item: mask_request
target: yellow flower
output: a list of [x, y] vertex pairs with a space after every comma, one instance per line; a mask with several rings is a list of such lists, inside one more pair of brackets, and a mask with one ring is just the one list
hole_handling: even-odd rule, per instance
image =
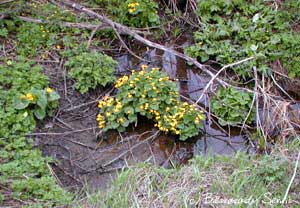
[[105, 127], [105, 122], [100, 122], [98, 125], [99, 128], [101, 129]]
[[135, 9], [129, 9], [128, 12], [132, 14], [133, 13], [137, 10]]
[[185, 107], [189, 105], [187, 102], [184, 102], [183, 105]]
[[100, 114], [98, 114], [96, 120], [100, 122], [100, 121], [103, 122], [104, 121], [104, 117]]
[[148, 103], [145, 103], [145, 109], [148, 109], [149, 105]]
[[49, 56], [47, 54], [43, 54], [40, 56], [44, 59], [45, 59]]
[[34, 99], [33, 95], [31, 93], [27, 93], [26, 96], [26, 97], [29, 101], [33, 101]]
[[142, 65], [141, 66], [142, 70], [148, 69], [147, 68], [148, 66], [144, 64]]
[[175, 134], [177, 134], [177, 135], [181, 133], [178, 129], [177, 131], [176, 129]]
[[48, 93], [52, 93], [53, 91], [53, 89], [51, 88], [47, 88], [46, 91]]
[[128, 76], [124, 76], [120, 78], [116, 81], [115, 87], [118, 88], [122, 86], [122, 85], [128, 81], [129, 77]]
[[116, 121], [119, 123], [123, 123], [124, 122], [124, 118], [120, 118]]

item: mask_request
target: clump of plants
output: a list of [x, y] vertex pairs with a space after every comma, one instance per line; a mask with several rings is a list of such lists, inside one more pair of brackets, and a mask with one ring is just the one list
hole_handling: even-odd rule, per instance
[[251, 93], [240, 91], [232, 87], [226, 88], [220, 88], [217, 92], [215, 96], [211, 100], [211, 110], [217, 117], [220, 124], [224, 126], [227, 125], [235, 125], [240, 124], [244, 122], [250, 125], [254, 121], [255, 111], [251, 107], [253, 96]]
[[55, 35], [51, 33], [46, 25], [40, 25], [33, 23], [25, 22], [20, 25], [17, 30], [17, 39], [20, 43], [20, 45], [17, 49], [18, 54], [20, 55], [29, 57], [38, 55], [38, 53], [44, 49], [50, 48], [55, 42]]
[[84, 93], [91, 89], [95, 89], [97, 86], [101, 86], [105, 87], [106, 85], [116, 80], [114, 74], [116, 65], [117, 67], [117, 62], [112, 59], [112, 57], [100, 53], [94, 52], [83, 52], [78, 55], [68, 58], [70, 59], [66, 62], [66, 66], [70, 69], [69, 76], [74, 79], [75, 79], [76, 83], [75, 87], [82, 93]]
[[27, 92], [27, 93], [18, 95], [14, 98], [14, 102], [15, 108], [19, 110], [23, 109], [27, 109], [26, 114], [29, 110], [29, 112], [33, 112], [36, 118], [40, 120], [44, 119], [46, 115], [52, 115], [52, 110], [58, 106], [58, 102], [57, 102], [60, 97], [58, 93], [56, 93], [53, 89], [48, 87], [49, 88], [47, 88], [43, 90], [32, 89]]
[[[220, 0], [214, 1], [204, 0], [198, 2], [198, 8], [197, 13], [202, 23], [200, 30], [194, 33], [195, 44], [187, 48], [186, 52], [193, 57], [198, 58], [201, 62], [205, 62], [210, 59], [216, 60], [222, 65], [234, 62], [254, 55], [256, 59], [238, 66], [231, 68], [242, 77], [252, 76], [252, 67], [256, 66], [259, 71], [267, 74], [271, 72], [270, 63], [276, 60], [280, 60], [285, 68], [288, 70], [291, 76], [300, 76], [299, 64], [300, 54], [299, 50], [294, 50], [294, 48], [300, 48], [300, 42], [294, 40], [299, 40], [299, 34], [294, 33], [290, 23], [299, 18], [299, 12], [289, 13], [289, 9], [293, 9], [299, 8], [299, 2], [291, 0], [283, 2], [283, 9], [276, 9], [263, 1], [248, 1], [244, 0], [230, 1]], [[293, 52], [289, 49], [293, 48]]]
[[105, 9], [105, 13], [106, 11], [112, 18], [121, 23], [131, 27], [135, 27], [139, 28], [144, 27], [149, 27], [158, 25], [160, 23], [160, 19], [158, 13], [158, 5], [155, 1], [151, 0], [128, 0], [124, 1], [120, 0], [96, 0], [96, 3]]
[[197, 135], [201, 126], [201, 122], [204, 118], [203, 112], [185, 102], [181, 102], [178, 92], [178, 87], [173, 81], [169, 80], [168, 76], [157, 68], [153, 68], [149, 71], [146, 70], [147, 66], [143, 66], [143, 68], [140, 72], [132, 71], [131, 76], [124, 76], [117, 80], [115, 86], [119, 90], [115, 97], [105, 97], [104, 100], [100, 101], [98, 106], [100, 110], [97, 119], [100, 128], [106, 131], [110, 129], [116, 129], [119, 131], [124, 131], [129, 124], [137, 121], [138, 114], [154, 120], [159, 130], [177, 135], [179, 135], [181, 140], [185, 140], [190, 137]]
[[160, 23], [159, 17], [157, 13], [158, 8], [158, 4], [154, 1], [152, 0], [127, 0], [122, 4], [121, 9], [122, 12], [120, 16], [120, 19], [122, 23], [132, 27], [149, 27], [157, 25]]

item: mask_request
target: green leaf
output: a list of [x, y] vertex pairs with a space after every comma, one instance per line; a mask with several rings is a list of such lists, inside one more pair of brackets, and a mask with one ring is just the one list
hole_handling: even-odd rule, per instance
[[53, 91], [50, 93], [49, 94], [49, 99], [50, 103], [51, 101], [55, 101], [60, 99], [60, 96], [57, 92]]
[[34, 110], [34, 114], [36, 117], [37, 118], [40, 120], [44, 119], [46, 115], [46, 112], [44, 108], [37, 108]]
[[36, 102], [39, 107], [43, 109], [45, 109], [47, 105], [47, 98], [46, 94], [44, 90], [36, 90], [32, 92], [37, 96], [37, 100]]
[[21, 96], [16, 96], [18, 97], [14, 97], [14, 101], [13, 101], [15, 109], [18, 109], [19, 110], [27, 108], [29, 106], [30, 102], [28, 99], [22, 99], [18, 98]]

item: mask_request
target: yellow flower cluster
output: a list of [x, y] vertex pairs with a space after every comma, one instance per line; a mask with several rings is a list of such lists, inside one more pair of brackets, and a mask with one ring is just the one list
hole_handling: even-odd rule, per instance
[[[100, 109], [104, 107], [109, 107], [113, 105], [114, 107], [113, 111], [114, 113], [118, 113], [122, 108], [123, 106], [121, 102], [117, 99], [115, 99], [111, 97], [106, 96], [103, 100], [99, 101], [98, 106]], [[104, 128], [105, 126], [105, 117], [98, 113], [97, 120], [99, 124], [99, 128]], [[110, 112], [106, 112], [105, 115], [107, 117], [109, 117], [113, 114]], [[126, 120], [122, 119], [118, 119], [117, 123], [122, 123]]]
[[[160, 130], [167, 133], [170, 132], [177, 135], [181, 138], [185, 139], [193, 135], [197, 134], [201, 122], [204, 118], [203, 112], [198, 110], [195, 106], [191, 105], [186, 102], [182, 103], [179, 98], [179, 93], [176, 91], [175, 84], [171, 83], [168, 76], [166, 76], [160, 73], [159, 69], [153, 68], [148, 72], [145, 70], [149, 67], [146, 65], [142, 65], [141, 71], [132, 71], [132, 76], [124, 76], [118, 79], [115, 85], [116, 88], [119, 88], [119, 93], [115, 98], [109, 97], [105, 97], [98, 105], [102, 112], [102, 115], [98, 115], [97, 120], [99, 123], [99, 127], [102, 128], [106, 126], [110, 128], [111, 125], [128, 123], [128, 121], [132, 122], [132, 115], [136, 112], [140, 112], [140, 114], [154, 119], [156, 123], [155, 125]], [[167, 100], [162, 100], [161, 96], [165, 93], [167, 93]], [[123, 102], [124, 96], [127, 98], [134, 98], [132, 99], [125, 99]], [[151, 92], [157, 92], [153, 95], [149, 94]], [[137, 106], [134, 106], [136, 103], [141, 103]], [[126, 94], [122, 93], [125, 89]], [[107, 119], [105, 124], [104, 119]], [[124, 107], [126, 110], [122, 110]]]
[[98, 123], [99, 128], [104, 128], [105, 126], [105, 119], [100, 113], [99, 115], [98, 113], [96, 121], [97, 119]]
[[127, 82], [129, 78], [128, 76], [124, 76], [120, 78], [116, 81], [115, 87], [117, 88], [120, 88], [123, 84]]
[[26, 93], [25, 95], [21, 95], [21, 99], [28, 99], [29, 101], [33, 101], [34, 100], [34, 96], [30, 93]]
[[137, 8], [140, 4], [137, 2], [133, 2], [135, 3], [129, 3], [128, 6], [128, 12], [131, 14], [135, 12], [136, 12]]
[[121, 102], [120, 101], [116, 99], [116, 103], [115, 107], [113, 111], [115, 112], [113, 113], [118, 113], [122, 108], [123, 107]]
[[[195, 120], [195, 124], [197, 125], [201, 122], [200, 121], [204, 119], [204, 116], [203, 116], [201, 111], [197, 111], [192, 105], [190, 105], [186, 102], [185, 102], [179, 107], [175, 106], [175, 111], [176, 113], [172, 115], [173, 114], [168, 114], [164, 115], [162, 119], [161, 119], [160, 115], [156, 115], [155, 119], [156, 119], [158, 123], [156, 125], [161, 131], [168, 132], [170, 131], [178, 135], [182, 134], [181, 130], [176, 127], [179, 125], [182, 121], [183, 123], [183, 118], [186, 113], [190, 113], [194, 115], [197, 114], [197, 116]], [[166, 107], [165, 111], [166, 113], [170, 111], [170, 107]]]
[[46, 37], [46, 34], [49, 33], [49, 30], [46, 30], [42, 24], [40, 27], [40, 29], [42, 32], [42, 36], [43, 38]]
[[114, 98], [107, 96], [105, 96], [103, 100], [99, 101], [98, 105], [98, 109], [99, 107], [100, 109], [105, 106], [111, 106], [113, 104], [114, 100]]

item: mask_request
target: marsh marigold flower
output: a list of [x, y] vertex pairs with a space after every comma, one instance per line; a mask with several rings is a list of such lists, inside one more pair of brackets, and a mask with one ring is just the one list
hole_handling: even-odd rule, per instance
[[53, 91], [53, 89], [51, 88], [47, 88], [46, 91], [48, 93], [52, 93]]
[[26, 97], [29, 101], [33, 101], [34, 99], [33, 95], [31, 93], [27, 93], [26, 96]]

